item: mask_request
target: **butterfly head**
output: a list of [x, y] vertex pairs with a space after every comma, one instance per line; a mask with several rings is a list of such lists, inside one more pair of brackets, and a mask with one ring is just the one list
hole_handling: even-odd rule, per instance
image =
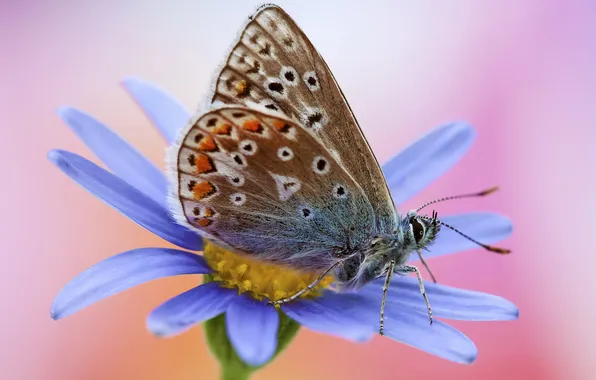
[[402, 221], [402, 227], [405, 233], [406, 246], [408, 247], [410, 252], [414, 251], [418, 251], [425, 248], [433, 243], [436, 238], [441, 226], [437, 219], [437, 215], [434, 211], [431, 217], [419, 215], [416, 211], [410, 211]]
[[437, 218], [437, 214], [433, 211], [432, 216], [419, 215], [416, 211], [412, 210], [402, 219], [398, 225], [398, 229], [391, 234], [385, 234], [375, 235], [370, 241], [366, 254], [367, 258], [375, 256], [382, 257], [386, 257], [390, 260], [394, 260], [398, 263], [402, 261], [399, 256], [405, 255], [407, 259], [410, 253], [423, 249], [432, 244], [436, 238], [441, 225]]

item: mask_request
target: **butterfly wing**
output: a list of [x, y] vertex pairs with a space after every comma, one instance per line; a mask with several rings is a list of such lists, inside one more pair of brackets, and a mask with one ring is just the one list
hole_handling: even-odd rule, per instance
[[395, 230], [396, 212], [386, 181], [378, 163], [365, 138], [345, 98], [326, 63], [306, 36], [286, 12], [274, 5], [264, 5], [251, 17], [239, 37], [216, 80], [212, 103], [217, 104], [244, 104], [250, 107], [257, 106], [280, 112], [303, 125], [321, 140], [325, 147], [355, 180], [363, 190], [375, 211], [375, 223], [377, 231], [388, 232]]
[[239, 106], [215, 109], [199, 117], [183, 137], [177, 152], [177, 200], [188, 223], [209, 237], [213, 237], [234, 250], [251, 254], [270, 261], [283, 263], [304, 269], [325, 269], [337, 259], [333, 255], [350, 243], [346, 239], [360, 240], [364, 236], [369, 235], [373, 221], [373, 211], [361, 188], [312, 133], [300, 124], [279, 115]]

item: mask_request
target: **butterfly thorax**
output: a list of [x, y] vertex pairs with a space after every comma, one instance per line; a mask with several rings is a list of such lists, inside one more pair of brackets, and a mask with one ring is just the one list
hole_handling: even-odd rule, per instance
[[367, 243], [360, 249], [342, 263], [336, 273], [339, 289], [356, 289], [381, 276], [385, 275], [392, 262], [396, 270], [405, 265], [411, 254], [430, 245], [434, 241], [439, 230], [439, 225], [432, 219], [419, 216], [412, 210], [403, 219], [399, 218], [396, 229], [390, 233], [375, 234], [369, 238]]

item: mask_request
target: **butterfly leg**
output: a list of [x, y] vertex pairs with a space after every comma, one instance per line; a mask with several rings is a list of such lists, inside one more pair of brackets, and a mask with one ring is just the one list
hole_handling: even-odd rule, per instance
[[437, 281], [435, 277], [427, 263], [423, 256], [421, 251], [419, 250], [418, 249], [417, 253], [422, 263], [423, 264], [430, 275], [434, 283], [437, 283]]
[[329, 273], [339, 265], [343, 261], [338, 261], [335, 263], [322, 273], [318, 278], [305, 288], [301, 290], [295, 294], [287, 298], [275, 301], [269, 301], [268, 304], [277, 305], [290, 302], [300, 297], [304, 294], [315, 288]]
[[430, 320], [430, 324], [434, 323], [433, 322], [432, 312], [429, 300], [428, 299], [421, 274], [418, 268], [414, 266], [407, 265], [398, 268], [399, 272], [404, 273], [416, 273], [418, 280], [420, 291], [425, 301], [427, 307], [428, 315]]
[[390, 262], [383, 288], [383, 294], [381, 304], [380, 314], [379, 329], [379, 335], [383, 336], [384, 322], [384, 314], [387, 295], [388, 290], [392, 275], [394, 270], [395, 264], [395, 260], [391, 260]]

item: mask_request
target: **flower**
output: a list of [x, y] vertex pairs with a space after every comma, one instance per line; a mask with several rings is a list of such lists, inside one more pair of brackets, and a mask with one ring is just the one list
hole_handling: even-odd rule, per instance
[[[280, 331], [294, 321], [310, 329], [356, 341], [369, 340], [378, 330], [382, 280], [374, 281], [357, 292], [338, 293], [325, 288], [326, 282], [313, 292], [278, 309], [266, 304], [266, 299], [280, 299], [307, 285], [317, 274], [303, 274], [271, 264], [265, 264], [220, 248], [175, 222], [166, 205], [167, 184], [164, 175], [142, 155], [109, 129], [83, 112], [67, 107], [59, 110], [59, 115], [111, 171], [107, 171], [77, 154], [61, 150], [49, 151], [48, 158], [63, 172], [92, 193], [134, 221], [171, 243], [186, 250], [167, 248], [139, 248], [108, 258], [75, 277], [57, 296], [51, 308], [52, 319], [61, 319], [95, 302], [142, 283], [159, 278], [187, 274], [204, 274], [208, 281], [168, 300], [149, 314], [147, 328], [158, 336], [172, 336], [183, 332], [201, 322], [225, 317], [225, 334], [238, 356], [250, 366], [260, 366], [270, 361], [282, 345]], [[430, 325], [416, 279], [402, 276], [393, 280], [388, 293], [385, 336], [454, 362], [471, 363], [477, 358], [477, 350], [473, 342], [462, 333], [439, 320]], [[382, 166], [397, 205], [401, 203], [445, 172], [465, 154], [475, 137], [473, 129], [461, 122], [436, 128]], [[429, 283], [425, 287], [435, 316], [449, 319], [479, 321], [517, 319], [519, 310], [510, 302], [497, 296]], [[151, 84], [131, 78], [124, 81], [124, 85], [169, 143], [173, 142], [179, 130], [191, 117], [173, 98]], [[488, 243], [499, 241], [511, 233], [511, 223], [506, 217], [492, 213], [470, 213], [441, 218], [447, 223], [462, 229], [479, 240]], [[439, 256], [476, 247], [473, 243], [446, 229], [439, 236], [427, 257]], [[203, 256], [185, 250], [196, 251], [204, 250]]]

